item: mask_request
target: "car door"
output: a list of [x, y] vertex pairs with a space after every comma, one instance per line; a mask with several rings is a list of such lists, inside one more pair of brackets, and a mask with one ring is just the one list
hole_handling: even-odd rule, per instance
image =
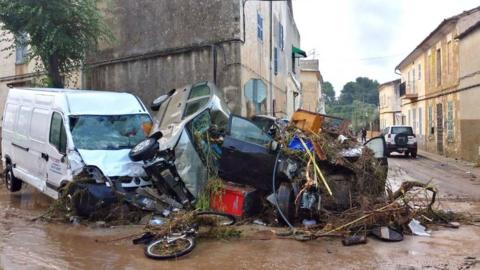
[[229, 121], [229, 126], [222, 147], [222, 152], [219, 169], [220, 176], [229, 181], [242, 184], [246, 184], [262, 190], [271, 190], [271, 184], [273, 169], [275, 162], [276, 155], [271, 151], [269, 146], [273, 140], [264, 132], [259, 127], [249, 120], [240, 116], [232, 115]]
[[48, 188], [56, 190], [61, 185], [61, 181], [65, 179], [67, 174], [67, 163], [66, 156], [67, 140], [65, 127], [62, 114], [54, 111], [51, 117], [49, 133], [49, 142], [46, 148], [46, 152], [44, 157], [47, 161], [47, 182], [46, 184]]

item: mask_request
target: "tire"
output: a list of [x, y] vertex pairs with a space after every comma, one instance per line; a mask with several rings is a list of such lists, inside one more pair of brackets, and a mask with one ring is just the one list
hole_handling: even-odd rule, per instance
[[157, 141], [153, 138], [148, 138], [139, 143], [129, 152], [129, 156], [132, 161], [138, 161], [149, 160], [155, 157], [155, 155], [158, 150], [159, 146]]
[[279, 220], [284, 224], [288, 224], [289, 221], [291, 224], [295, 217], [295, 197], [291, 184], [284, 182], [283, 182], [278, 189], [277, 194], [277, 201], [280, 209], [283, 214], [287, 220], [286, 222], [283, 217], [279, 212], [280, 217], [279, 218]]
[[411, 152], [410, 153], [410, 154], [412, 158], [416, 158], [417, 156], [417, 151], [413, 151]]
[[5, 181], [7, 189], [11, 192], [16, 192], [20, 190], [22, 186], [22, 181], [14, 176], [13, 173], [12, 166], [9, 164], [6, 169], [5, 172]]
[[191, 252], [194, 248], [196, 244], [195, 238], [191, 237], [187, 237], [185, 238], [180, 238], [175, 240], [174, 243], [181, 241], [185, 243], [185, 247], [184, 247], [179, 250], [175, 250], [170, 253], [163, 254], [163, 253], [156, 252], [156, 247], [159, 245], [169, 245], [166, 238], [162, 238], [154, 241], [145, 246], [144, 251], [145, 256], [152, 259], [159, 260], [163, 260], [174, 259], [185, 255]]
[[[195, 214], [196, 217], [205, 217], [215, 219], [215, 218], [219, 218], [220, 224], [216, 224], [216, 226], [230, 226], [235, 224], [236, 220], [234, 216], [229, 214], [211, 211], [203, 211]], [[214, 219], [213, 222], [215, 222]]]

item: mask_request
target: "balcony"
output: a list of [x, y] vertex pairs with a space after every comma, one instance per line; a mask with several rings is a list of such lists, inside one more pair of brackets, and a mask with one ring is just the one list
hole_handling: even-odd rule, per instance
[[412, 92], [410, 87], [409, 86], [407, 90], [407, 88], [405, 82], [404, 82], [399, 85], [399, 89], [400, 97], [403, 99], [415, 100], [418, 99], [418, 93], [414, 93]]

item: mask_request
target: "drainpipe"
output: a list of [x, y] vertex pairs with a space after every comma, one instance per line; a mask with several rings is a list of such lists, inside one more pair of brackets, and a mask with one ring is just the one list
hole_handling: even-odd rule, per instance
[[273, 13], [273, 4], [271, 0], [269, 3], [269, 21], [270, 25], [269, 44], [269, 68], [270, 66], [269, 75], [269, 93], [270, 99], [269, 97], [270, 110], [267, 109], [267, 111], [273, 111], [273, 92], [272, 71], [273, 73], [272, 61], [273, 47], [272, 49], [273, 43], [273, 21], [272, 17]]

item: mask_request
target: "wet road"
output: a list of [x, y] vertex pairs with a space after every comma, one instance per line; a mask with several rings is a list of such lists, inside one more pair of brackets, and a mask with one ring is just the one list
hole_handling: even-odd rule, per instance
[[[298, 242], [294, 240], [275, 239], [272, 233], [266, 228], [246, 239], [227, 241], [201, 241], [195, 250], [188, 256], [177, 261], [163, 262], [150, 260], [144, 257], [142, 248], [131, 244], [130, 239], [110, 242], [105, 241], [131, 235], [141, 230], [137, 227], [107, 228], [93, 228], [63, 224], [47, 224], [43, 222], [32, 222], [30, 219], [43, 213], [51, 202], [49, 198], [28, 187], [17, 194], [9, 194], [0, 183], [0, 269], [177, 269], [459, 269], [466, 266], [466, 257], [475, 257], [480, 260], [480, 227], [472, 226], [462, 226], [459, 230], [442, 228], [433, 232], [431, 237], [407, 237], [402, 243], [386, 243], [370, 239], [366, 245], [350, 247], [343, 247], [338, 239], [321, 239], [309, 242]], [[441, 185], [439, 189], [448, 188], [451, 196], [461, 196], [465, 200], [452, 200], [451, 207], [470, 211], [475, 214], [480, 214], [480, 204], [466, 200], [470, 195], [474, 197], [479, 194], [463, 188], [463, 184], [449, 184], [456, 181], [472, 181], [459, 178], [458, 172], [430, 166], [428, 160], [390, 159], [391, 177], [396, 178], [412, 177], [417, 178], [426, 177], [425, 170], [443, 177], [433, 181], [451, 181]], [[480, 269], [479, 264], [468, 269]]]

